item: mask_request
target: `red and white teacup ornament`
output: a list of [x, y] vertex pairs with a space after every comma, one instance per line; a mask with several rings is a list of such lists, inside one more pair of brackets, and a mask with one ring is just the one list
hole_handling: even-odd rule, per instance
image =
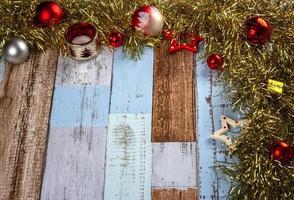
[[99, 49], [100, 43], [96, 29], [92, 24], [84, 22], [80, 22], [72, 25], [66, 30], [65, 34], [65, 38], [67, 46], [68, 52], [69, 57], [70, 57], [75, 60], [82, 61], [89, 60], [95, 57], [99, 54]]

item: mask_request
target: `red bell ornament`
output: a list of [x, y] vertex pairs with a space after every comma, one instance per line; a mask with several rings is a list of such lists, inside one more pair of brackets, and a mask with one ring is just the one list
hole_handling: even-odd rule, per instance
[[141, 31], [147, 36], [154, 36], [159, 35], [162, 31], [164, 23], [164, 19], [162, 14], [161, 13], [156, 7], [148, 5], [144, 5], [136, 10], [133, 14], [132, 16], [132, 20], [131, 25], [133, 29]]
[[209, 68], [212, 70], [221, 70], [222, 68], [223, 62], [224, 64], [224, 60], [223, 57], [219, 54], [215, 53], [211, 55], [207, 58], [207, 63]]
[[272, 32], [272, 28], [268, 21], [261, 17], [257, 16], [250, 18], [245, 21], [244, 29], [245, 33], [246, 40], [253, 45], [257, 46], [258, 45], [262, 45], [267, 43], [268, 42], [269, 42]]
[[35, 25], [41, 27], [50, 27], [59, 24], [63, 20], [64, 16], [64, 11], [61, 6], [57, 3], [53, 1], [44, 1], [39, 4], [36, 9], [36, 14], [34, 20]]
[[113, 32], [111, 33], [110, 33], [108, 38], [109, 42], [112, 47], [119, 47], [123, 45], [124, 35], [119, 32]]
[[271, 153], [274, 159], [279, 161], [283, 163], [285, 163], [290, 162], [293, 158], [293, 147], [289, 145], [290, 144], [286, 141], [276, 141], [272, 146]]

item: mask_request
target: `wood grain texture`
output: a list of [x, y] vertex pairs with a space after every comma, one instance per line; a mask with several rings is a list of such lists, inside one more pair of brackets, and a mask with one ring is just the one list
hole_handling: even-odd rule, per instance
[[78, 200], [103, 200], [106, 137], [110, 100], [112, 64], [113, 54], [107, 47], [94, 59], [87, 62], [80, 62], [74, 61], [68, 58], [60, 58], [58, 63], [55, 88], [50, 123], [50, 131], [46, 159], [46, 164], [43, 182], [41, 200], [57, 200], [61, 199]]
[[85, 128], [75, 127], [77, 128], [51, 128], [46, 161], [46, 167], [42, 189], [41, 199], [46, 200], [57, 200], [61, 199], [76, 200], [103, 200], [104, 168], [106, 137], [106, 128], [89, 127]]
[[153, 143], [152, 146], [153, 151], [152, 176], [152, 187], [174, 187], [178, 188], [189, 187], [196, 187], [196, 173], [197, 169], [196, 162], [196, 143], [187, 142], [170, 142], [168, 143]]
[[152, 99], [153, 77], [153, 48], [145, 48], [139, 60], [135, 60], [131, 59], [125, 55], [121, 48], [119, 48], [114, 52], [113, 75], [112, 87], [111, 102], [111, 108], [110, 112], [119, 114], [130, 113], [152, 113]]
[[50, 112], [50, 108], [56, 68], [57, 58], [57, 52], [48, 51], [43, 54], [38, 54], [32, 53], [28, 61], [23, 64], [13, 66], [6, 90], [6, 96], [0, 100], [0, 137], [1, 141], [0, 150], [0, 200], [15, 199], [31, 200], [39, 198], [41, 185], [41, 181], [43, 170], [43, 161], [47, 138], [47, 131]]
[[194, 69], [195, 65], [192, 52], [183, 51], [173, 54], [168, 54], [167, 48], [164, 47], [160, 48], [156, 48], [154, 58], [154, 80], [153, 99], [152, 142], [195, 142], [195, 105]]
[[197, 198], [197, 192], [196, 188], [180, 189], [170, 188], [172, 189], [153, 189], [152, 192], [152, 200], [196, 200]]

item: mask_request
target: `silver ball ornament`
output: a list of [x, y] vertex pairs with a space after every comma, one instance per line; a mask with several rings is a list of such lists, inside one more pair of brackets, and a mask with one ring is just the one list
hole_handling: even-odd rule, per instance
[[26, 61], [28, 57], [29, 53], [29, 48], [25, 41], [21, 40], [23, 39], [14, 38], [12, 39], [4, 45], [3, 54], [4, 57], [6, 61], [12, 64], [20, 64]]

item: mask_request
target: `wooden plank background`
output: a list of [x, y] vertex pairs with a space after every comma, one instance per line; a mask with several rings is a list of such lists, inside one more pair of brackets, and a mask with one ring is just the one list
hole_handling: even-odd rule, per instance
[[43, 159], [47, 135], [47, 127], [53, 88], [54, 77], [57, 55], [49, 52], [43, 55], [36, 54], [25, 64], [13, 67], [12, 74], [9, 80], [7, 96], [0, 101], [1, 130], [9, 130], [5, 133], [0, 133], [0, 178], [4, 177], [0, 184], [0, 199], [38, 199], [40, 195], [43, 163], [45, 167], [43, 181], [41, 199], [103, 199], [107, 200], [126, 199], [175, 199], [223, 199], [227, 193], [228, 185], [217, 168], [218, 162], [228, 161], [226, 147], [210, 139], [210, 134], [220, 126], [220, 116], [223, 112], [234, 118], [234, 114], [230, 112], [230, 104], [221, 93], [223, 88], [216, 80], [216, 74], [209, 71], [203, 60], [198, 61], [196, 66], [192, 53], [180, 52], [173, 55], [167, 55], [167, 49], [154, 49], [146, 48], [142, 60], [134, 61], [126, 58], [119, 48], [114, 54], [107, 49], [94, 60], [87, 62], [78, 62], [59, 57], [49, 130], [49, 136], [45, 164]]
[[51, 101], [54, 81], [57, 58], [57, 52], [48, 51], [43, 54], [32, 54], [28, 61], [24, 64], [12, 66], [11, 74], [8, 80], [8, 84], [6, 90], [6, 96], [0, 100], [0, 137], [2, 141], [0, 148], [0, 191], [1, 199], [21, 199], [26, 200], [39, 198], [40, 188], [43, 169], [43, 161], [47, 138], [47, 130], [50, 112]]
[[195, 142], [195, 99], [195, 94], [194, 96], [195, 88], [194, 80], [195, 75], [194, 70], [195, 66], [192, 52], [184, 51], [178, 52], [174, 54], [169, 54], [166, 47], [165, 47], [155, 49], [154, 78], [154, 96], [153, 101], [152, 142]]
[[45, 172], [43, 182], [41, 199], [69, 199], [78, 200], [103, 199], [106, 137], [108, 120], [112, 64], [113, 53], [106, 47], [97, 58], [88, 62], [80, 62], [74, 61], [68, 58], [60, 58], [58, 63], [56, 80], [50, 125], [49, 141], [47, 151]]
[[[231, 103], [224, 93], [225, 86], [223, 85], [218, 76], [217, 72], [211, 71], [207, 68], [206, 62], [202, 60], [198, 60], [197, 65], [197, 85], [198, 113], [197, 123], [198, 133], [199, 175], [199, 191], [200, 189], [199, 199], [211, 199], [213, 200], [226, 199], [230, 188], [229, 180], [224, 176], [219, 168], [220, 164], [231, 163], [235, 162], [230, 157], [227, 146], [219, 142], [210, 139], [211, 134], [217, 129], [221, 128], [221, 115], [223, 114], [237, 120], [241, 118], [234, 113], [232, 111]], [[234, 138], [239, 131], [236, 130]]]
[[106, 169], [105, 193], [104, 200], [147, 200], [151, 199], [151, 167], [152, 157], [151, 134], [152, 89], [153, 81], [153, 49], [147, 48], [139, 61], [134, 61], [126, 58], [120, 49], [115, 52], [113, 70], [113, 78], [109, 124], [109, 128], [107, 140]]
[[153, 190], [152, 193], [152, 199], [155, 200], [192, 200], [197, 199], [197, 193], [196, 189], [192, 189], [190, 188], [188, 189], [181, 190], [177, 189], [169, 189]]

